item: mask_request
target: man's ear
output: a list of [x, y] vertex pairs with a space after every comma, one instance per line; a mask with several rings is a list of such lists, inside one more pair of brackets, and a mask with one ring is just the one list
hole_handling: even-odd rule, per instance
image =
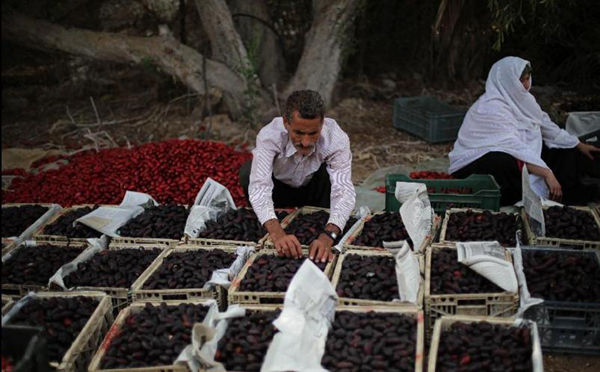
[[289, 121], [288, 120], [287, 116], [284, 112], [283, 119], [284, 124], [286, 127], [290, 125]]

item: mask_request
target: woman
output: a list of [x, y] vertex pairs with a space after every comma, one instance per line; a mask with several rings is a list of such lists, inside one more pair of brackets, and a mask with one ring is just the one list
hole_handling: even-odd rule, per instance
[[591, 186], [582, 185], [580, 181], [583, 167], [598, 166], [600, 149], [582, 142], [554, 124], [529, 92], [531, 85], [531, 68], [529, 62], [517, 57], [505, 57], [492, 66], [486, 84], [486, 91], [469, 110], [460, 129], [454, 148], [449, 154], [450, 162], [449, 173], [459, 178], [465, 178], [472, 174], [492, 174], [501, 188], [501, 205], [511, 205], [522, 199], [522, 186], [521, 175], [522, 167], [526, 166], [530, 176], [532, 187], [538, 195], [568, 204], [583, 204], [598, 198], [598, 189], [595, 185]]

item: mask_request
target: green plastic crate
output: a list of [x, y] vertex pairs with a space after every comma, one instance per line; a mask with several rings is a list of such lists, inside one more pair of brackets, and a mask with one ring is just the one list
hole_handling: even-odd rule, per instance
[[419, 137], [430, 143], [435, 143], [452, 141], [456, 139], [466, 113], [465, 109], [451, 106], [439, 101], [436, 97], [423, 96], [419, 97], [399, 98], [394, 101], [393, 126], [398, 129], [402, 130]]
[[434, 211], [438, 214], [444, 214], [447, 208], [470, 208], [487, 209], [495, 211], [499, 211], [500, 205], [500, 189], [492, 175], [472, 175], [465, 179], [438, 179], [434, 180], [420, 179], [413, 179], [406, 175], [402, 174], [388, 174], [386, 177], [386, 211], [398, 211], [401, 205], [395, 197], [396, 182], [414, 182], [426, 184], [427, 188], [433, 187], [437, 189], [446, 188], [471, 188], [474, 194], [457, 194], [429, 193], [429, 198]]

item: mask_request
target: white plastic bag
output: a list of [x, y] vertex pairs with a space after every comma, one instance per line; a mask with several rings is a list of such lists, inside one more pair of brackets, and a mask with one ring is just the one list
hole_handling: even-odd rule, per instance
[[127, 191], [121, 204], [117, 207], [100, 207], [86, 215], [76, 220], [76, 221], [105, 234], [111, 237], [119, 237], [117, 232], [119, 228], [125, 225], [130, 220], [143, 213], [145, 208], [153, 206], [158, 206], [158, 204], [150, 195], [131, 191]]
[[421, 282], [421, 278], [418, 258], [416, 256], [411, 249], [407, 241], [400, 241], [398, 242], [383, 242], [383, 246], [391, 252], [395, 259], [395, 269], [397, 280], [400, 299], [401, 302], [408, 302], [418, 305], [418, 295]]
[[204, 288], [211, 288], [215, 286], [221, 286], [227, 289], [230, 287], [232, 281], [242, 269], [249, 258], [254, 252], [254, 247], [248, 246], [238, 246], [236, 251], [237, 257], [235, 261], [231, 265], [229, 268], [221, 269], [216, 270], [212, 272], [211, 278], [206, 284], [205, 282]]
[[513, 265], [506, 259], [504, 249], [497, 241], [492, 242], [457, 242], [456, 245], [458, 257], [458, 261], [467, 266], [503, 289], [508, 292], [517, 293], [518, 289], [518, 283]]
[[426, 185], [422, 183], [404, 182], [396, 182], [395, 198], [402, 204], [399, 211], [407, 231], [413, 243], [415, 252], [419, 252], [423, 243], [431, 233], [431, 229], [433, 221], [433, 211], [428, 197]]
[[184, 233], [192, 238], [197, 238], [199, 233], [204, 229], [207, 221], [215, 220], [222, 214], [226, 213], [230, 210], [235, 210], [236, 206], [227, 188], [208, 177], [196, 197], [194, 204], [191, 208], [185, 227]]
[[304, 372], [311, 371], [316, 372], [327, 371], [321, 367], [321, 360], [324, 354], [327, 336], [335, 315], [335, 308], [338, 298], [334, 289], [329, 280], [321, 270], [310, 260], [305, 260], [291, 282], [286, 294], [283, 311], [273, 323], [279, 331], [275, 336], [270, 345], [260, 372], [276, 372], [293, 371]]

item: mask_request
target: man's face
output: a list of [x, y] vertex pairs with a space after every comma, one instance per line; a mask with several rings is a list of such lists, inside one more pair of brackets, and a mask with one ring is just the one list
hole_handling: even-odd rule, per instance
[[320, 116], [314, 119], [307, 119], [301, 118], [298, 111], [294, 111], [292, 114], [292, 119], [290, 123], [285, 116], [283, 117], [285, 126], [288, 132], [291, 141], [300, 155], [308, 155], [314, 147], [320, 136], [322, 125], [322, 120]]

